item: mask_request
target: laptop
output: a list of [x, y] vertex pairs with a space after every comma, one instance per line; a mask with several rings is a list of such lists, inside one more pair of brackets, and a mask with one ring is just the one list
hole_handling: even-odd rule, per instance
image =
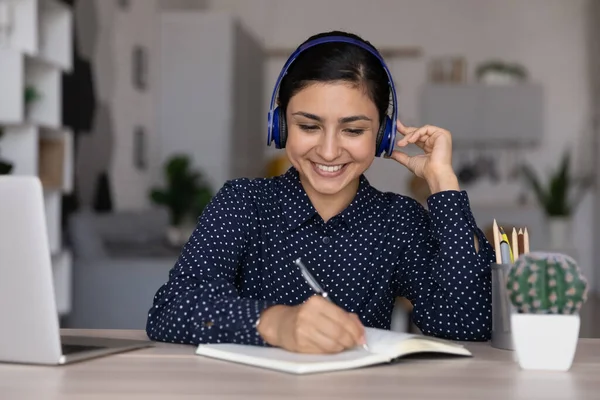
[[0, 363], [9, 363], [61, 365], [151, 346], [151, 340], [122, 340], [93, 337], [61, 336], [57, 307], [55, 297], [52, 268], [47, 229], [42, 184], [37, 176], [15, 176], [1, 175], [0, 180]]

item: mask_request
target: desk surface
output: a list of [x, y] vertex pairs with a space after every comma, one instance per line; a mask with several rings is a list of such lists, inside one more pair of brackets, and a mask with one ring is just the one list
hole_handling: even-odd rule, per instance
[[[469, 399], [564, 399], [595, 398], [600, 391], [600, 339], [580, 339], [573, 367], [567, 373], [522, 371], [513, 359], [513, 352], [496, 349], [485, 343], [466, 343], [467, 347], [473, 352], [474, 358], [414, 359], [406, 360], [393, 364], [353, 370], [311, 375], [298, 376], [196, 356], [192, 346], [157, 343], [153, 347], [58, 367], [0, 364], [0, 396], [3, 400], [48, 399], [162, 399], [292, 399], [299, 398], [322, 399]], [[118, 338], [147, 339], [143, 331], [64, 330], [63, 334]]]

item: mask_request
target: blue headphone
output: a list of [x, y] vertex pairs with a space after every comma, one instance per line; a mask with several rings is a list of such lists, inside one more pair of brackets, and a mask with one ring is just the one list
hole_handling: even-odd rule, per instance
[[286, 143], [287, 135], [287, 127], [285, 118], [278, 106], [274, 109], [275, 102], [280, 84], [292, 63], [304, 50], [323, 43], [336, 42], [342, 42], [356, 45], [368, 51], [376, 57], [381, 63], [387, 75], [393, 98], [393, 114], [391, 118], [386, 115], [380, 126], [377, 137], [376, 148], [376, 156], [380, 156], [384, 151], [388, 156], [391, 155], [395, 145], [397, 113], [397, 105], [396, 92], [391, 74], [382, 57], [373, 49], [363, 42], [355, 39], [342, 36], [329, 36], [310, 41], [299, 47], [289, 58], [286, 62], [277, 80], [272, 96], [268, 116], [268, 135], [267, 144], [269, 147], [273, 141], [277, 148], [284, 148]]

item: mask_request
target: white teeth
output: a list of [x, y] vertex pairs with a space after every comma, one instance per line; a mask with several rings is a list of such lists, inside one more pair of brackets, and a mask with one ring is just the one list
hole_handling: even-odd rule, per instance
[[326, 172], [336, 172], [340, 170], [343, 166], [344, 165], [328, 166], [324, 165], [316, 164], [319, 169]]

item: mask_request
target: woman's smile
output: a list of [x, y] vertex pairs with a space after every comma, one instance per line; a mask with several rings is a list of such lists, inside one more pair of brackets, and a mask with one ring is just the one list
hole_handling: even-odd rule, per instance
[[315, 163], [316, 162], [311, 162], [313, 166], [313, 170], [319, 175], [325, 178], [333, 178], [338, 177], [345, 173], [348, 163], [335, 165]]

